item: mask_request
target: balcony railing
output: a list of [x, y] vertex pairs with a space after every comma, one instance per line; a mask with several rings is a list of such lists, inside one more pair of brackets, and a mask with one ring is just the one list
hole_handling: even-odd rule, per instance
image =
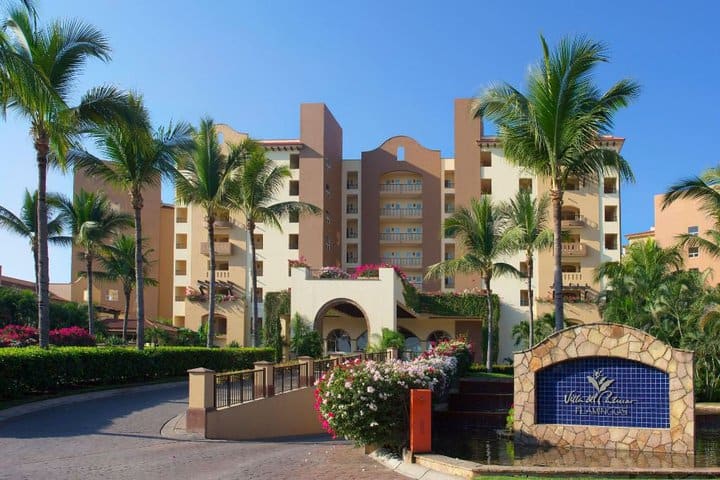
[[562, 256], [576, 256], [581, 257], [586, 256], [586, 245], [580, 242], [562, 242]]
[[347, 255], [346, 258], [346, 262], [349, 263], [358, 263], [359, 259], [358, 256], [354, 255]]
[[351, 190], [358, 189], [359, 185], [358, 183], [354, 182], [349, 182], [346, 184], [346, 188]]
[[357, 214], [358, 212], [358, 207], [355, 205], [347, 205], [346, 209], [346, 213], [351, 214]]
[[265, 397], [265, 388], [266, 382], [264, 369], [250, 370], [221, 374], [215, 374], [214, 403], [216, 408], [226, 407], [240, 404], [260, 398]]
[[380, 240], [386, 242], [409, 243], [422, 241], [422, 233], [398, 233], [391, 232], [387, 233], [380, 233]]
[[392, 265], [410, 267], [422, 267], [422, 257], [411, 257], [407, 258], [397, 257], [383, 257], [382, 260], [383, 263], [387, 263]]
[[455, 188], [455, 183], [454, 181], [446, 180], [445, 179], [444, 184], [445, 188], [449, 188], [450, 189]]
[[446, 205], [444, 211], [446, 213], [451, 214], [455, 212], [455, 208], [454, 205]]
[[[227, 256], [231, 255], [232, 248], [230, 242], [214, 242], [214, 246], [215, 254], [219, 256]], [[209, 242], [202, 242], [200, 246], [200, 251], [202, 255], [209, 256]]]
[[422, 183], [407, 183], [405, 184], [381, 184], [378, 190], [382, 193], [415, 193], [422, 192]]
[[346, 238], [351, 239], [357, 239], [358, 237], [358, 232], [356, 231], [348, 230], [346, 233]]
[[585, 221], [584, 217], [580, 215], [576, 215], [564, 214], [561, 218], [561, 228], [581, 228], [585, 226]]
[[422, 208], [381, 208], [380, 213], [381, 216], [400, 217], [422, 217]]
[[570, 283], [584, 283], [584, 275], [580, 272], [562, 272], [562, 276], [563, 284], [566, 285]]

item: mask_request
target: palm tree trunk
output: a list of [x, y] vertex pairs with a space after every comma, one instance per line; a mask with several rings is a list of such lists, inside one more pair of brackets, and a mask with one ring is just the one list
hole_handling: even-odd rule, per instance
[[487, 316], [487, 328], [488, 336], [487, 340], [486, 363], [486, 368], [487, 372], [492, 372], [492, 352], [493, 324], [492, 320], [493, 316], [492, 307], [492, 294], [490, 282], [490, 278], [486, 276], [485, 280], [487, 304], [488, 313]]
[[256, 264], [256, 251], [254, 235], [255, 223], [249, 220], [247, 227], [250, 238], [251, 260], [251, 265], [249, 266], [251, 273], [251, 278], [252, 286], [251, 297], [253, 312], [252, 320], [254, 333], [253, 338], [253, 346], [260, 346], [261, 325], [258, 321], [258, 308], [256, 295], [257, 287], [257, 275], [255, 266]]
[[123, 321], [122, 332], [122, 336], [123, 342], [127, 342], [127, 333], [128, 327], [129, 313], [131, 294], [131, 290], [127, 289], [124, 289], [125, 304], [125, 308]]
[[144, 333], [145, 314], [144, 303], [143, 253], [142, 246], [142, 235], [141, 212], [143, 204], [143, 199], [139, 192], [135, 192], [132, 196], [132, 200], [134, 212], [135, 230], [135, 253], [136, 297], [137, 326], [136, 330], [137, 338], [137, 346], [138, 350], [143, 350], [145, 342]]
[[49, 345], [49, 264], [48, 241], [47, 208], [46, 188], [47, 178], [47, 158], [49, 151], [49, 140], [45, 134], [39, 134], [35, 143], [36, 157], [38, 168], [38, 186], [37, 223], [38, 227], [37, 238], [39, 250], [37, 272], [38, 270], [38, 320], [39, 346], [46, 349]]
[[93, 276], [92, 255], [88, 252], [86, 252], [86, 270], [88, 290], [88, 331], [90, 335], [94, 335], [94, 316], [93, 293]]
[[533, 299], [532, 281], [534, 268], [533, 261], [533, 257], [532, 252], [528, 252], [526, 259], [528, 270], [527, 274], [528, 276], [528, 289], [529, 311], [529, 324], [528, 347], [531, 348], [534, 344], [534, 322]]
[[562, 191], [553, 188], [550, 193], [553, 209], [554, 231], [554, 244], [553, 248], [554, 254], [554, 286], [555, 330], [558, 331], [562, 330], [564, 323], [563, 296], [562, 271], [562, 251], [561, 247], [562, 235]]
[[214, 217], [209, 216], [207, 222], [210, 262], [210, 278], [208, 298], [207, 343], [206, 344], [207, 348], [213, 347], [214, 327], [215, 301], [216, 279], [216, 266], [214, 240]]
[[[38, 253], [37, 238], [32, 240], [32, 247], [31, 247], [33, 255], [34, 261], [35, 285], [35, 292], [38, 299], [40, 294], [39, 274]], [[37, 237], [37, 233], [36, 231], [35, 236]]]

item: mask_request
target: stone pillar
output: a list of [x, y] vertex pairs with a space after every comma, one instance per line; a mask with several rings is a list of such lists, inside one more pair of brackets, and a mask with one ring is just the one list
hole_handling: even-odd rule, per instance
[[[299, 356], [298, 360], [301, 366], [300, 369], [300, 385], [308, 386], [312, 386], [315, 380], [314, 377], [314, 361], [312, 357], [308, 356]], [[303, 367], [304, 364], [307, 367]], [[304, 368], [308, 368], [305, 371]]]
[[387, 349], [387, 361], [396, 360], [399, 358], [399, 353], [397, 348], [392, 347]]
[[267, 361], [259, 361], [254, 363], [255, 370], [264, 370], [264, 386], [262, 380], [262, 375], [256, 373], [255, 383], [255, 397], [261, 397], [259, 396], [269, 397], [274, 396], [274, 369], [275, 363]]
[[189, 403], [186, 416], [187, 430], [191, 432], [205, 434], [206, 424], [206, 412], [215, 408], [215, 371], [204, 368], [196, 368], [187, 371], [189, 375]]

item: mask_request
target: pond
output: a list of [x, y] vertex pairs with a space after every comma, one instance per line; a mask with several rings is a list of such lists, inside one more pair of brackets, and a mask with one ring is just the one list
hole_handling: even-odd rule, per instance
[[499, 437], [495, 430], [475, 427], [449, 428], [433, 425], [433, 453], [489, 465], [522, 466], [582, 467], [604, 467], [623, 468], [627, 467], [670, 468], [720, 467], [720, 430], [701, 430], [696, 433], [696, 451], [694, 455], [674, 454], [662, 454], [647, 452], [573, 448], [569, 449], [554, 447], [534, 447], [515, 445], [512, 440]]

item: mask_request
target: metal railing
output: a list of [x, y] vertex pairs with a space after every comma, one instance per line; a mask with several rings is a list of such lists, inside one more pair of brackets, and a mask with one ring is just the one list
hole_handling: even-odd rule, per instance
[[444, 184], [445, 188], [455, 188], [455, 184], [454, 181], [446, 180], [445, 179]]
[[291, 391], [301, 387], [306, 387], [309, 385], [308, 378], [308, 363], [279, 366], [274, 366], [274, 382], [275, 394]]
[[331, 359], [314, 360], [313, 376], [316, 380], [319, 379], [326, 373], [338, 365], [338, 359], [334, 358], [329, 358]]
[[346, 188], [349, 189], [358, 189], [359, 185], [358, 183], [350, 182], [349, 181], [346, 185]]
[[347, 205], [346, 212], [346, 213], [351, 214], [357, 214], [358, 212], [358, 207], [354, 205]]
[[381, 184], [379, 188], [379, 192], [422, 192], [422, 183], [407, 183], [405, 184]]
[[385, 263], [398, 266], [422, 266], [422, 258], [414, 257], [407, 258], [391, 257], [383, 257], [382, 260]]
[[215, 374], [214, 399], [214, 404], [216, 408], [227, 407], [240, 404], [260, 398], [264, 398], [266, 389], [265, 369], [249, 370], [219, 374]]
[[422, 208], [380, 208], [380, 216], [403, 217], [422, 217]]
[[405, 242], [408, 241], [422, 241], [422, 233], [403, 233], [387, 232], [385, 233], [380, 233], [380, 240], [383, 241]]

